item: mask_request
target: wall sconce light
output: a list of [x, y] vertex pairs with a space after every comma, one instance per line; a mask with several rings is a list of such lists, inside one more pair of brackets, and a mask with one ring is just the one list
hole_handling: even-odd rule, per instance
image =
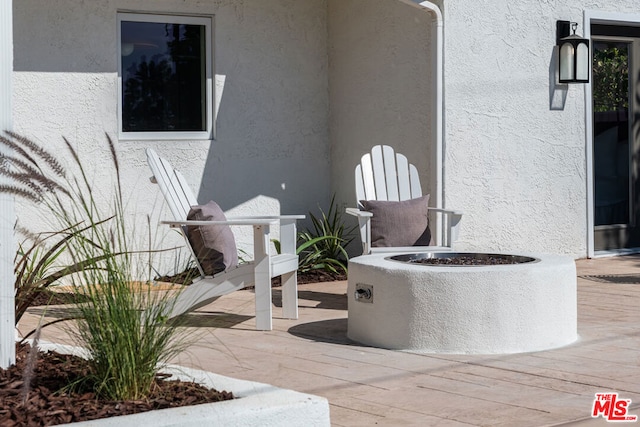
[[[559, 55], [558, 59], [559, 71], [559, 83], [589, 83], [589, 40], [583, 38], [575, 34], [578, 23], [567, 21], [557, 21], [557, 26], [556, 43], [558, 47]], [[573, 33], [570, 34], [571, 29]]]

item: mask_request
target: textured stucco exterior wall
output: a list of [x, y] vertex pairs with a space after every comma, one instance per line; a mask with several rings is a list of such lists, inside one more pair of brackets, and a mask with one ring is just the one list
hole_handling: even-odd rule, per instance
[[580, 20], [579, 12], [555, 10], [548, 2], [494, 3], [483, 2], [476, 4], [452, 1], [445, 4], [446, 151], [445, 166], [446, 206], [466, 211], [460, 246], [474, 250], [516, 250], [547, 251], [578, 254], [586, 251], [586, 208], [584, 116], [584, 88], [579, 85], [569, 87], [564, 109], [554, 110], [550, 108], [550, 68], [555, 40], [555, 23], [557, 19]]
[[[62, 136], [68, 138], [81, 155], [95, 161], [91, 172], [98, 192], [110, 190], [114, 171], [106, 161], [109, 157], [104, 132], [114, 138], [119, 152], [129, 211], [141, 235], [146, 234], [146, 215], [152, 214], [152, 227], [168, 215], [158, 189], [147, 181], [150, 174], [143, 150], [151, 146], [183, 172], [203, 204], [214, 198], [230, 214], [272, 214], [305, 213], [329, 202], [328, 90], [327, 73], [326, 0], [197, 0], [191, 1], [169, 0], [145, 1], [21, 0], [14, 2], [15, 65], [13, 98], [15, 130], [40, 142], [54, 152], [63, 153]], [[117, 141], [117, 79], [116, 16], [118, 11], [208, 15], [214, 17], [213, 37], [214, 73], [226, 79], [220, 102], [215, 141]], [[47, 229], [40, 214], [23, 205], [18, 211], [19, 220], [34, 229]], [[250, 229], [238, 234], [241, 248], [250, 242]], [[161, 229], [158, 237], [167, 235], [167, 230]]]
[[[470, 2], [459, 0], [447, 0], [438, 2], [444, 14], [444, 196], [444, 207], [465, 211], [457, 249], [484, 251], [535, 251], [561, 253], [579, 257], [587, 256], [588, 226], [585, 103], [584, 85], [556, 85], [555, 80], [555, 27], [557, 19], [579, 22], [579, 33], [584, 33], [583, 13], [586, 9], [636, 14], [637, 2], [622, 0], [613, 2], [583, 1]], [[429, 130], [434, 118], [430, 98], [434, 96], [432, 69], [434, 42], [430, 33], [431, 15], [395, 1], [329, 0], [329, 50], [330, 114], [332, 189], [342, 204], [353, 205], [353, 169], [360, 155], [374, 144], [387, 143], [406, 153], [419, 169], [428, 192], [434, 193], [435, 185], [429, 171], [435, 154], [433, 137]]]
[[[22, 0], [13, 2], [15, 61], [13, 98], [14, 128], [59, 152], [65, 135], [82, 155], [97, 159], [92, 177], [106, 190], [113, 170], [103, 163], [108, 156], [103, 133], [116, 137], [117, 84], [116, 11], [126, 11], [214, 15], [214, 73], [225, 78], [216, 125], [216, 141], [117, 141], [129, 203], [128, 208], [139, 229], [144, 230], [147, 214], [152, 213], [151, 224], [166, 216], [158, 190], [149, 183], [143, 148], [153, 147], [184, 173], [203, 203], [214, 198], [230, 213], [306, 213], [326, 204], [334, 192], [340, 207], [355, 205], [353, 170], [361, 155], [377, 144], [388, 144], [407, 155], [420, 171], [425, 192], [434, 193], [434, 80], [433, 16], [398, 0], [171, 0], [143, 1]], [[587, 194], [584, 86], [557, 87], [554, 82], [555, 22], [560, 19], [579, 22], [582, 34], [584, 9], [637, 14], [637, 0], [594, 0], [497, 2], [440, 1], [444, 16], [444, 206], [465, 211], [458, 246], [459, 250], [556, 252], [584, 258], [587, 252]], [[38, 228], [44, 220], [38, 212], [18, 206], [19, 219]], [[243, 243], [251, 240], [246, 232], [237, 234]]]
[[635, 12], [638, 4], [632, 0], [611, 2], [591, 1], [472, 2], [457, 0], [444, 1], [445, 31], [445, 101], [446, 107], [445, 206], [465, 211], [459, 248], [475, 250], [523, 250], [564, 253], [583, 258], [587, 253], [587, 236], [585, 98], [584, 85], [569, 85], [567, 93], [553, 89], [555, 30], [556, 20], [579, 21], [579, 33], [583, 33], [583, 10], [588, 9]]
[[[355, 206], [354, 170], [362, 155], [378, 144], [390, 145], [408, 157], [418, 168], [424, 193], [430, 193], [431, 178], [429, 173], [432, 149], [435, 142], [432, 136], [433, 79], [431, 31], [432, 21], [431, 15], [395, 0], [329, 0], [328, 4], [331, 159], [332, 189], [340, 203], [351, 207]], [[353, 217], [346, 220], [356, 223]]]

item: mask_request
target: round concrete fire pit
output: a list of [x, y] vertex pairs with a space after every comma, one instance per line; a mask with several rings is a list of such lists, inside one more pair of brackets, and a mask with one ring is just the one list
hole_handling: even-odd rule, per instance
[[576, 271], [574, 260], [566, 256], [538, 254], [532, 255], [473, 254], [441, 252], [418, 254], [373, 254], [350, 259], [348, 279], [348, 337], [354, 341], [377, 347], [438, 353], [467, 353], [490, 354], [538, 351], [568, 345], [577, 339]]

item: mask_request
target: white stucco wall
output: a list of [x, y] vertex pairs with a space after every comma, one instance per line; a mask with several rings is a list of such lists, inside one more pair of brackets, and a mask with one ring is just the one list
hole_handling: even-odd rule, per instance
[[[143, 152], [146, 147], [153, 147], [183, 172], [203, 203], [214, 198], [229, 214], [305, 213], [329, 202], [328, 92], [327, 71], [326, 0], [236, 0], [156, 0], [114, 0], [95, 2], [76, 0], [21, 0], [14, 2], [15, 65], [13, 98], [15, 130], [38, 141], [54, 152], [62, 153], [62, 136], [68, 138], [81, 155], [94, 160], [96, 191], [110, 189], [114, 170], [104, 161], [109, 158], [104, 133], [114, 138], [119, 152], [129, 211], [141, 236], [146, 234], [146, 215], [152, 214], [152, 226], [167, 216], [159, 190], [147, 181], [150, 175]], [[117, 141], [117, 76], [116, 17], [118, 11], [202, 14], [214, 17], [214, 74], [224, 77], [225, 85], [221, 94], [215, 141]], [[23, 206], [18, 211], [19, 221], [32, 228], [44, 228], [41, 214]], [[246, 248], [250, 238], [247, 232], [238, 235], [241, 248]], [[163, 227], [158, 238], [168, 233]]]
[[[443, 207], [465, 211], [457, 249], [480, 251], [535, 251], [568, 254], [575, 257], [587, 257], [588, 226], [587, 195], [587, 145], [584, 85], [556, 85], [554, 50], [557, 19], [579, 22], [578, 33], [584, 33], [583, 16], [585, 9], [636, 13], [638, 3], [631, 0], [609, 2], [576, 0], [570, 1], [477, 2], [446, 0], [439, 3], [444, 15], [444, 154]], [[338, 192], [341, 203], [353, 204], [353, 170], [359, 155], [375, 144], [388, 143], [405, 152], [423, 173], [421, 179], [431, 193], [435, 188], [428, 171], [435, 153], [428, 129], [433, 119], [427, 98], [434, 95], [429, 63], [433, 58], [428, 14], [394, 1], [329, 0], [329, 11], [332, 167], [332, 188]], [[412, 52], [412, 67], [397, 67], [402, 52]], [[400, 116], [413, 118], [405, 123], [395, 119]]]
[[584, 114], [584, 93], [582, 85], [570, 85], [564, 105], [555, 110], [550, 107], [550, 73], [555, 37], [555, 24], [558, 19], [581, 20], [581, 11], [556, 7], [548, 2], [492, 3], [477, 3], [446, 1], [445, 17], [446, 87], [446, 152], [445, 165], [446, 205], [466, 211], [460, 246], [474, 250], [516, 250], [549, 251], [578, 255], [586, 253], [586, 198]]
[[[355, 207], [354, 170], [362, 155], [378, 144], [390, 145], [408, 157], [418, 167], [424, 194], [431, 192], [430, 162], [434, 141], [432, 134], [433, 79], [431, 31], [432, 15], [395, 0], [329, 0], [329, 43], [330, 119], [332, 188], [341, 204]], [[346, 220], [356, 223], [353, 217]]]
[[584, 85], [569, 85], [566, 93], [554, 86], [553, 75], [555, 63], [553, 59], [556, 20], [568, 20], [579, 22], [578, 33], [584, 34], [583, 13], [586, 8], [634, 13], [638, 3], [631, 0], [610, 2], [584, 1], [473, 2], [451, 0], [445, 2], [445, 60], [446, 110], [445, 205], [466, 211], [461, 236], [461, 248], [477, 250], [523, 250], [564, 253], [579, 257], [587, 256], [587, 224], [585, 98]]
[[[586, 213], [583, 92], [582, 86], [571, 86], [563, 110], [550, 110], [550, 63], [555, 42], [555, 20], [560, 19], [580, 20], [580, 13], [569, 9], [558, 11], [546, 2], [520, 2], [517, 6], [497, 1], [491, 4], [447, 1], [443, 6], [445, 21], [445, 147], [444, 206], [465, 211], [458, 250], [531, 250], [569, 253], [577, 256], [586, 254]], [[375, 144], [388, 143], [407, 154], [422, 173], [421, 178], [426, 191], [434, 191], [428, 180], [433, 141], [428, 128], [433, 120], [430, 109], [433, 90], [429, 61], [433, 61], [429, 14], [394, 1], [369, 2], [362, 0], [329, 1], [332, 168], [333, 187], [347, 204], [353, 204], [353, 169], [360, 155]], [[410, 62], [401, 59], [403, 52]]]
[[[153, 213], [152, 224], [165, 215], [157, 189], [149, 184], [143, 149], [151, 145], [183, 171], [203, 202], [215, 198], [229, 213], [306, 213], [326, 204], [334, 192], [341, 207], [354, 205], [353, 170], [360, 156], [375, 144], [389, 144], [408, 156], [420, 171], [425, 192], [434, 193], [434, 86], [433, 63], [435, 58], [432, 15], [396, 0], [170, 0], [144, 1], [14, 0], [15, 67], [13, 96], [14, 128], [59, 152], [65, 135], [82, 154], [98, 159], [107, 158], [104, 132], [116, 137], [116, 11], [191, 13], [214, 16], [214, 73], [225, 78], [217, 121], [216, 141], [118, 141], [132, 216], [142, 231], [147, 213]], [[557, 252], [583, 258], [587, 253], [587, 184], [584, 85], [556, 86], [554, 80], [555, 23], [560, 19], [580, 22], [578, 33], [583, 33], [583, 10], [597, 10], [636, 13], [637, 0], [593, 0], [497, 2], [440, 1], [444, 16], [444, 206], [465, 211], [458, 246], [459, 250]], [[19, 207], [18, 218], [36, 227], [43, 221], [38, 213]], [[95, 178], [102, 185], [113, 170], [97, 163]]]

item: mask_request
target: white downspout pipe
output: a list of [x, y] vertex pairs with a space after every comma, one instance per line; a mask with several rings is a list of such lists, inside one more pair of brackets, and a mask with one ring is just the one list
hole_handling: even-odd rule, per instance
[[[444, 208], [444, 135], [443, 131], [444, 127], [444, 84], [443, 80], [444, 58], [444, 45], [443, 16], [440, 7], [431, 1], [413, 0], [399, 0], [402, 2], [424, 10], [433, 15], [436, 25], [433, 30], [436, 43], [436, 60], [435, 67], [436, 85], [435, 83], [436, 94], [434, 103], [436, 115], [435, 120], [435, 130], [436, 152], [434, 157], [435, 163], [433, 166], [432, 179], [435, 173], [436, 208]], [[442, 232], [439, 226], [438, 232]]]

